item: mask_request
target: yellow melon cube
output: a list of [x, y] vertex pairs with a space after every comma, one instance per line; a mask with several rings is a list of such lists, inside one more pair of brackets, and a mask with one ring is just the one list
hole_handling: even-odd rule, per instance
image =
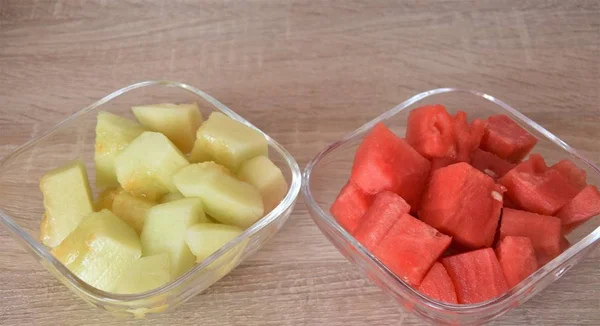
[[120, 278], [115, 287], [114, 293], [125, 294], [135, 294], [149, 291], [159, 287], [169, 282], [171, 278], [170, 269], [170, 262], [169, 255], [165, 253], [144, 257], [143, 257], [133, 262]]
[[138, 197], [135, 197], [125, 191], [121, 191], [114, 199], [112, 206], [112, 211], [135, 230], [139, 234], [142, 230], [145, 218], [147, 213], [156, 203], [146, 199]]
[[101, 192], [98, 197], [94, 203], [95, 210], [98, 211], [105, 209], [112, 210], [113, 202], [116, 196], [123, 190], [119, 187], [110, 187]]
[[288, 190], [288, 185], [281, 171], [270, 159], [265, 156], [258, 156], [243, 163], [238, 172], [237, 173], [238, 178], [256, 187], [260, 192], [262, 197], [265, 210], [265, 214], [269, 212], [278, 205], [285, 196]]
[[186, 242], [191, 251], [196, 257], [196, 262], [200, 263], [222, 247], [227, 243], [239, 236], [243, 231], [241, 228], [229, 225], [208, 223], [200, 223], [194, 225], [187, 229], [186, 234]]

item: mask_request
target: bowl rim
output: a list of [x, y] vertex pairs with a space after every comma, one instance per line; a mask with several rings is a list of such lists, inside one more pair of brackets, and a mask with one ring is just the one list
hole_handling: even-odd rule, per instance
[[399, 293], [394, 289], [395, 293], [406, 299], [417, 301], [427, 308], [437, 311], [449, 312], [458, 316], [478, 314], [497, 308], [515, 296], [527, 295], [529, 289], [542, 281], [545, 277], [559, 268], [557, 279], [574, 264], [561, 268], [562, 264], [568, 261], [581, 251], [599, 244], [600, 236], [600, 225], [550, 262], [540, 268], [520, 283], [503, 294], [487, 301], [473, 304], [453, 304], [438, 301], [422, 294], [396, 275], [343, 228], [328, 211], [324, 211], [314, 198], [310, 186], [312, 172], [322, 159], [347, 142], [358, 139], [369, 131], [378, 123], [389, 119], [411, 106], [431, 96], [447, 93], [463, 93], [484, 99], [500, 107], [514, 116], [522, 123], [527, 125], [543, 135], [549, 140], [580, 160], [598, 174], [600, 174], [600, 168], [591, 161], [561, 139], [540, 125], [506, 103], [488, 94], [474, 90], [451, 87], [445, 87], [425, 91], [417, 94], [376, 117], [327, 146], [311, 159], [303, 171], [302, 194], [305, 203], [308, 207], [313, 219], [318, 219], [324, 222], [364, 257], [371, 260], [379, 271], [383, 272], [384, 276], [395, 281], [395, 287], [404, 290]]
[[[141, 303], [150, 298], [160, 295], [165, 295], [182, 285], [197, 274], [201, 274], [205, 269], [238, 245], [250, 238], [285, 215], [286, 211], [294, 205], [301, 188], [301, 170], [293, 156], [280, 144], [260, 129], [213, 97], [201, 90], [184, 83], [166, 80], [149, 80], [131, 84], [112, 92], [84, 108], [72, 114], [46, 131], [42, 134], [31, 139], [4, 157], [0, 159], [0, 176], [3, 172], [2, 168], [21, 154], [61, 129], [64, 125], [70, 122], [135, 89], [154, 86], [159, 86], [177, 88], [194, 94], [213, 106], [214, 110], [219, 111], [240, 122], [258, 131], [264, 135], [270, 148], [274, 149], [283, 159], [291, 173], [291, 180], [288, 191], [285, 196], [275, 208], [233, 240], [229, 242], [203, 261], [175, 279], [160, 287], [146, 292], [135, 294], [118, 294], [97, 289], [79, 278], [50, 253], [49, 249], [26, 231], [0, 207], [0, 224], [4, 225], [12, 235], [27, 249], [33, 254], [41, 259], [42, 265], [52, 273], [54, 269], [63, 275], [73, 290], [87, 301], [93, 302], [98, 301], [104, 304], [131, 307], [137, 303]], [[53, 268], [45, 264], [46, 263], [52, 264]], [[222, 260], [221, 264], [228, 263]]]

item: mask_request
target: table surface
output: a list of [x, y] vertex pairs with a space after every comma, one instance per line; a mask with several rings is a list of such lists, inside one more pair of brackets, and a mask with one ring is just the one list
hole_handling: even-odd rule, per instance
[[[503, 99], [576, 147], [596, 163], [600, 163], [600, 131], [600, 1], [378, 1], [206, 1], [0, 1], [0, 157], [68, 115], [120, 87], [142, 80], [163, 79], [183, 81], [206, 91], [259, 126], [263, 126], [296, 157], [302, 167], [323, 147], [408, 97], [428, 89], [449, 86], [481, 90]], [[289, 222], [269, 244], [227, 277], [174, 312], [151, 320], [152, 324], [339, 325], [417, 325], [423, 322], [403, 310], [359, 274], [316, 229], [301, 198]], [[127, 324], [88, 306], [59, 283], [2, 229], [0, 233], [0, 325], [35, 325]], [[596, 252], [536, 297], [497, 320], [495, 324], [600, 325], [600, 255]]]

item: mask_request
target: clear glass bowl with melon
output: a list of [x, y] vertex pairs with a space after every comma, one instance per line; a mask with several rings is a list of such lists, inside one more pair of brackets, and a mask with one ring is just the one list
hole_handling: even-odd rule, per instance
[[292, 155], [267, 134], [203, 91], [182, 83], [166, 81], [148, 81], [131, 85], [116, 91], [74, 114], [45, 133], [31, 140], [0, 161], [0, 223], [47, 269], [73, 292], [92, 305], [119, 316], [139, 317], [172, 310], [218, 281], [260, 248], [278, 232], [292, 212], [301, 184], [300, 170]]
[[[445, 88], [432, 90], [416, 95], [348, 134], [319, 153], [307, 166], [303, 174], [303, 195], [311, 217], [322, 232], [349, 261], [362, 273], [407, 310], [434, 324], [475, 325], [486, 323], [521, 304], [551, 284], [590, 253], [598, 244], [600, 237], [600, 216], [578, 216], [579, 210], [597, 212], [600, 196], [594, 186], [600, 185], [600, 169], [569, 145], [507, 104], [487, 94], [469, 90]], [[524, 146], [522, 152], [498, 144], [492, 157], [484, 146], [471, 148], [464, 158], [460, 158], [462, 149], [470, 147], [468, 134], [477, 128], [475, 120], [484, 121], [493, 115], [504, 115], [522, 127]], [[449, 130], [443, 119], [431, 124], [435, 141], [419, 139], [420, 135], [411, 133], [423, 126], [417, 125], [407, 134], [410, 113], [415, 109], [442, 104], [457, 122], [464, 112], [471, 122], [462, 129], [455, 125], [454, 130], [467, 130], [463, 136], [458, 136], [451, 161], [444, 156], [444, 134]], [[555, 176], [564, 172], [572, 178], [577, 190], [567, 186], [557, 190]], [[545, 184], [544, 194], [528, 193], [529, 181]], [[443, 212], [466, 209], [470, 220], [452, 220], [456, 217]], [[519, 206], [507, 199], [505, 184], [511, 192], [519, 192]], [[538, 140], [528, 157], [522, 157], [532, 143], [529, 133]], [[545, 179], [541, 181], [522, 179], [523, 175], [543, 175]], [[555, 198], [569, 196], [558, 213]], [[509, 276], [506, 269], [516, 265], [518, 271]], [[586, 223], [563, 224], [584, 217]], [[494, 216], [494, 223], [488, 224], [485, 216]], [[539, 197], [552, 198], [540, 205]], [[579, 176], [588, 175], [583, 185]], [[473, 188], [470, 193], [463, 193], [465, 187]], [[499, 174], [505, 174], [504, 186]], [[484, 292], [482, 297], [468, 296]], [[524, 188], [515, 188], [514, 181]], [[487, 145], [494, 140], [489, 136]]]

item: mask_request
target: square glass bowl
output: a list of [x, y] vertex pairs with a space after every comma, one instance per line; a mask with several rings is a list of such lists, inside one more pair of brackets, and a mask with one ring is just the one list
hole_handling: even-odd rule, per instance
[[489, 95], [474, 91], [449, 88], [432, 90], [416, 95], [362, 126], [326, 148], [309, 162], [303, 174], [303, 193], [310, 215], [322, 232], [338, 249], [363, 274], [406, 309], [435, 324], [466, 325], [483, 324], [520, 305], [558, 279], [561, 275], [580, 261], [597, 246], [600, 235], [600, 217], [596, 216], [567, 236], [572, 245], [570, 248], [503, 295], [483, 303], [464, 305], [446, 304], [429, 298], [419, 293], [385, 267], [378, 259], [371, 254], [344, 229], [336, 221], [330, 214], [329, 209], [343, 185], [348, 181], [355, 151], [364, 137], [376, 123], [383, 122], [401, 138], [405, 135], [408, 115], [411, 110], [427, 104], [444, 104], [452, 115], [459, 110], [465, 111], [470, 119], [483, 118], [495, 114], [506, 114], [519, 123], [540, 140], [532, 152], [541, 153], [550, 165], [561, 159], [569, 158], [581, 168], [587, 171], [589, 184], [600, 185], [600, 169], [582, 156], [576, 150], [542, 127], [505, 103]]
[[[301, 173], [298, 165], [290, 153], [277, 142], [211, 96], [193, 87], [181, 83], [166, 81], [147, 81], [131, 85], [116, 91], [74, 114], [44, 134], [31, 140], [0, 161], [0, 223], [47, 269], [71, 290], [90, 304], [117, 315], [138, 317], [170, 310], [206, 289], [225, 275], [256, 251], [278, 232], [292, 212], [301, 184]], [[180, 277], [161, 287], [144, 293], [131, 295], [120, 295], [99, 290], [82, 281], [51, 255], [50, 251], [38, 240], [40, 222], [44, 211], [39, 184], [40, 177], [48, 171], [78, 157], [85, 163], [94, 195], [98, 194], [95, 184], [94, 156], [96, 115], [100, 111], [106, 111], [130, 118], [135, 119], [131, 111], [131, 106], [166, 102], [184, 103], [197, 102], [205, 119], [211, 111], [219, 111], [263, 133], [268, 141], [270, 158], [281, 170], [289, 185], [288, 192], [278, 206], [235, 239]]]

